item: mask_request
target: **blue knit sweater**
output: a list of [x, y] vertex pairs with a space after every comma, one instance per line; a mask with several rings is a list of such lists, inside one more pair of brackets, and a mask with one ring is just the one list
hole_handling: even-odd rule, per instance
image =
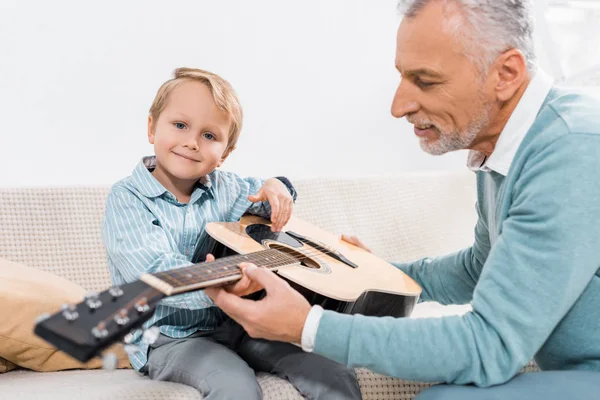
[[380, 373], [406, 379], [486, 386], [503, 383], [513, 377], [533, 356], [543, 370], [600, 370], [600, 104], [599, 100], [553, 88], [517, 152], [506, 177], [494, 172], [477, 172], [478, 217], [473, 246], [448, 256], [398, 265], [423, 287], [422, 299], [438, 301], [444, 304], [472, 304], [473, 311], [464, 315], [430, 319], [382, 318], [344, 315], [326, 311], [321, 319], [315, 343], [315, 351], [349, 366], [363, 366]]

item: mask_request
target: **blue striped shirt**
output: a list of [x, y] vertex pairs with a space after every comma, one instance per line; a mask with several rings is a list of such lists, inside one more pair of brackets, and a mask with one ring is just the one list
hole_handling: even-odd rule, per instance
[[[257, 192], [265, 181], [257, 178], [242, 178], [235, 174], [216, 170], [199, 180], [187, 204], [181, 203], [155, 179], [151, 172], [155, 166], [155, 157], [144, 157], [130, 176], [113, 185], [108, 195], [102, 229], [102, 236], [107, 255], [111, 278], [114, 285], [119, 285], [137, 280], [143, 273], [154, 273], [178, 268], [190, 265], [196, 248], [207, 238], [205, 227], [207, 223], [219, 221], [227, 222], [236, 221], [247, 212], [269, 218], [271, 209], [268, 202], [251, 203], [246, 197]], [[182, 338], [201, 330], [212, 330], [225, 319], [225, 315], [201, 290], [162, 299], [151, 319], [143, 327], [158, 326], [161, 333], [174, 338]], [[148, 345], [141, 341], [141, 331], [135, 331], [131, 343], [137, 345], [138, 350], [128, 354], [132, 365], [138, 371], [146, 364]]]

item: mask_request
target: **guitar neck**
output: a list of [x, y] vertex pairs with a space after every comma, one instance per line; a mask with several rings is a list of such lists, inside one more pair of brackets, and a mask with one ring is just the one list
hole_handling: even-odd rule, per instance
[[203, 262], [174, 270], [142, 275], [139, 279], [168, 296], [200, 289], [211, 286], [233, 282], [241, 278], [242, 274], [239, 264], [247, 262], [274, 270], [287, 266], [299, 264], [299, 260], [274, 248], [257, 252], [241, 255], [235, 255], [221, 258], [212, 262]]

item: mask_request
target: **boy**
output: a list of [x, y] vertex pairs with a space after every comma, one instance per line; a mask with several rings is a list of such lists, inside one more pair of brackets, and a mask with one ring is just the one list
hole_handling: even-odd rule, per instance
[[[242, 110], [234, 91], [228, 83], [217, 75], [197, 69], [180, 68], [175, 71], [174, 78], [161, 85], [151, 107], [148, 122], [148, 140], [154, 145], [155, 157], [144, 157], [131, 176], [115, 184], [108, 195], [103, 225], [103, 237], [113, 284], [118, 285], [138, 279], [140, 275], [183, 267], [190, 264], [195, 250], [206, 237], [205, 224], [214, 221], [236, 221], [246, 212], [272, 218], [273, 230], [280, 230], [289, 219], [296, 192], [286, 178], [274, 178], [264, 181], [254, 178], [241, 178], [234, 174], [217, 170], [236, 145], [242, 122]], [[201, 290], [164, 299], [144, 327], [158, 326], [161, 334], [154, 343], [146, 345], [138, 333], [133, 339], [139, 350], [129, 355], [133, 367], [153, 379], [183, 383], [197, 388], [206, 399], [261, 399], [261, 389], [256, 380], [254, 370], [272, 373], [290, 381], [305, 397], [313, 399], [359, 399], [360, 392], [354, 371], [317, 355], [305, 353], [295, 345], [253, 339], [237, 324], [226, 316]], [[239, 294], [247, 294], [258, 288], [248, 287], [248, 281], [246, 277], [228, 289]]]

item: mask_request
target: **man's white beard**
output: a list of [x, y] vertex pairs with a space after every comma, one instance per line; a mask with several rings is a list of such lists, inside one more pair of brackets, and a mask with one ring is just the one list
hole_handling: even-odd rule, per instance
[[420, 146], [424, 151], [433, 155], [441, 155], [451, 151], [466, 149], [472, 144], [477, 136], [489, 123], [489, 106], [484, 106], [479, 116], [476, 117], [463, 132], [454, 131], [449, 133], [444, 133], [438, 128], [440, 135], [437, 140], [431, 141], [427, 138], [420, 138]]

